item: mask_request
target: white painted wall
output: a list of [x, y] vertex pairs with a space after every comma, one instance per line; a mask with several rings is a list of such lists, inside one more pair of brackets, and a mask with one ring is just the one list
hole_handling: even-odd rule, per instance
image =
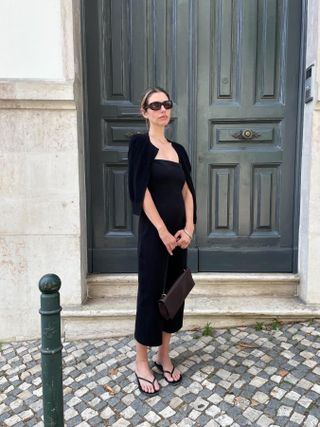
[[58, 80], [63, 78], [63, 41], [61, 21], [61, 13], [60, 0], [1, 0], [0, 5], [0, 78], [21, 79], [51, 79]]
[[83, 243], [83, 219], [85, 215], [83, 189], [84, 185], [80, 170], [83, 166], [83, 147], [79, 144], [78, 121], [73, 87], [74, 81], [73, 0], [0, 0], [0, 219], [0, 340], [21, 340], [40, 336], [40, 292], [38, 288], [39, 279], [46, 273], [57, 273], [62, 281], [60, 293], [62, 306], [81, 304], [85, 295], [84, 280], [86, 264], [86, 247]]
[[320, 57], [320, 24], [319, 20], [320, 12], [320, 2], [317, 0], [309, 0], [308, 5], [308, 24], [307, 39], [306, 68], [310, 65], [314, 64], [313, 72], [314, 74], [313, 102], [306, 104], [304, 112], [304, 126], [302, 156], [301, 187], [300, 216], [299, 245], [299, 271], [301, 279], [300, 296], [305, 302], [313, 304], [320, 304], [320, 285], [319, 281], [320, 275], [320, 165], [320, 95], [319, 91], [320, 81], [320, 69], [319, 65]]

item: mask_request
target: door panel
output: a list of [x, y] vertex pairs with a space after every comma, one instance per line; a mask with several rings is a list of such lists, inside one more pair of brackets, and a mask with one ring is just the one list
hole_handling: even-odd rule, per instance
[[[300, 1], [272, 0], [222, 0], [212, 1], [204, 0], [198, 3], [198, 48], [197, 145], [198, 160], [197, 167], [197, 195], [203, 214], [197, 227], [197, 242], [199, 249], [199, 271], [292, 271], [293, 253], [294, 163], [295, 159], [297, 99], [291, 96], [298, 92], [300, 6]], [[207, 52], [211, 52], [211, 61], [207, 60]]]

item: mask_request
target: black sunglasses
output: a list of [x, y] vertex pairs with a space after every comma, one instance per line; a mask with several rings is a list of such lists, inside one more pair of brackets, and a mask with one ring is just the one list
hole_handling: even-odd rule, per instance
[[146, 105], [145, 110], [146, 110], [149, 108], [154, 111], [158, 111], [161, 109], [162, 105], [166, 110], [171, 109], [172, 109], [173, 105], [173, 104], [172, 100], [165, 100], [167, 101], [159, 102], [160, 101], [151, 102], [150, 104]]

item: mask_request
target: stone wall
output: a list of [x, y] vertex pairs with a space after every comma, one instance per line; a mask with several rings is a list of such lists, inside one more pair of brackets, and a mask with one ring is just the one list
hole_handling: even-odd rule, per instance
[[301, 280], [300, 292], [300, 296], [305, 302], [313, 304], [320, 304], [320, 95], [319, 91], [320, 79], [320, 69], [319, 65], [320, 55], [320, 24], [319, 20], [320, 12], [320, 2], [317, 0], [309, 0], [308, 5], [308, 26], [307, 37], [306, 68], [314, 63], [313, 72], [313, 101], [305, 105], [302, 154], [301, 185], [300, 216], [299, 247], [299, 272]]
[[[1, 141], [0, 146], [0, 269], [1, 273], [0, 324], [0, 339], [9, 340], [39, 337], [40, 329], [38, 281], [42, 275], [52, 271], [62, 278], [61, 298], [64, 305], [80, 304], [85, 296], [84, 280], [86, 263], [86, 251], [83, 243], [84, 203], [83, 149], [81, 145], [81, 135], [78, 131], [78, 114], [74, 95], [75, 65], [73, 34], [73, 6], [71, 0], [3, 0], [0, 6], [0, 21], [5, 21], [0, 28], [1, 35], [0, 100]], [[11, 40], [10, 44], [5, 45], [2, 40]]]

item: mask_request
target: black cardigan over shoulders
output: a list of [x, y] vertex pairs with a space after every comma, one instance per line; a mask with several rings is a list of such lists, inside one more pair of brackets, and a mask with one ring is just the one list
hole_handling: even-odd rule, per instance
[[[131, 137], [129, 146], [128, 159], [128, 167], [129, 193], [132, 204], [133, 213], [137, 215], [141, 214], [143, 200], [149, 181], [152, 163], [158, 152], [158, 148], [153, 145], [150, 140], [148, 134], [136, 134]], [[177, 152], [179, 160], [185, 174], [187, 184], [193, 197], [194, 212], [193, 219], [196, 225], [196, 199], [195, 192], [191, 177], [191, 165], [186, 151], [182, 145], [172, 141], [172, 145]]]

